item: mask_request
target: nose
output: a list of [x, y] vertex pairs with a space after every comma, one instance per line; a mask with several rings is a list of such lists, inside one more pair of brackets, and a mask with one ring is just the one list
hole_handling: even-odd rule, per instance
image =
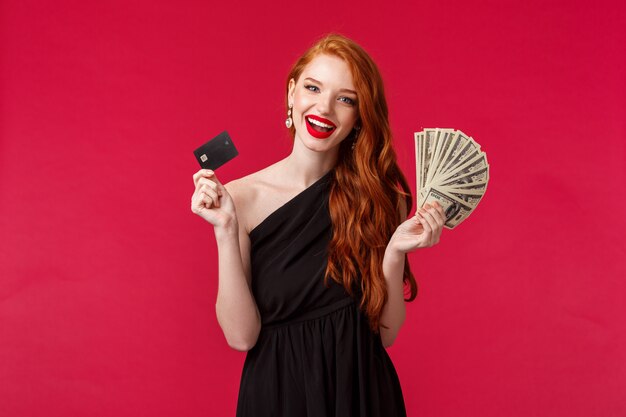
[[316, 107], [319, 113], [327, 115], [331, 113], [333, 108], [334, 107], [332, 107], [334, 103], [333, 98], [330, 94], [320, 94], [317, 103]]

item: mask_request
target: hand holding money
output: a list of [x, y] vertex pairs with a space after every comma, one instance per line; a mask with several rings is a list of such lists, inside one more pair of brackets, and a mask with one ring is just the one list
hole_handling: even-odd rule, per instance
[[476, 141], [459, 130], [435, 128], [429, 128], [414, 134], [415, 139], [417, 176], [417, 208], [423, 207], [428, 202], [431, 206], [436, 201], [442, 206], [445, 214], [445, 220], [444, 227], [452, 229], [466, 219], [476, 207], [486, 191], [489, 175], [489, 167], [485, 152], [481, 151], [480, 146]]
[[438, 243], [442, 232], [445, 219], [444, 211], [441, 205], [436, 201], [431, 205], [427, 203], [417, 210], [414, 216], [406, 220], [398, 226], [391, 238], [390, 247], [400, 253], [407, 253], [419, 248], [424, 248], [431, 247]]

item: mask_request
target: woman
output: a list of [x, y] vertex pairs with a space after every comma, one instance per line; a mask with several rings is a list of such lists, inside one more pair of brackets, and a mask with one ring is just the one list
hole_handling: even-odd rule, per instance
[[411, 192], [395, 158], [382, 79], [374, 62], [360, 46], [342, 35], [329, 34], [310, 48], [295, 64], [287, 79], [286, 124], [294, 141], [291, 155], [255, 173], [223, 185], [212, 171], [200, 170], [193, 177], [196, 188], [192, 198], [192, 211], [213, 224], [219, 252], [219, 283], [216, 310], [218, 321], [231, 348], [247, 352], [242, 374], [236, 416], [406, 416], [400, 382], [385, 348], [392, 344], [405, 319], [404, 284], [409, 287], [411, 302], [418, 291], [405, 254], [419, 248], [430, 247], [438, 242], [445, 218], [441, 206], [420, 208], [413, 218], [406, 219], [412, 204]]

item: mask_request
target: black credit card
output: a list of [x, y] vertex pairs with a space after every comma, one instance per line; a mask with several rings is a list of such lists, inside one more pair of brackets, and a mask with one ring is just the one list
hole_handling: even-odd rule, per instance
[[224, 131], [198, 148], [193, 152], [200, 165], [204, 169], [208, 169], [215, 170], [238, 155], [238, 152], [235, 147], [233, 142], [228, 133]]

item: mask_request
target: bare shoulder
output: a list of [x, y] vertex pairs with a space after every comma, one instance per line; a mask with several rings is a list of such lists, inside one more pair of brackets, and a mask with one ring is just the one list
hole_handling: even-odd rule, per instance
[[265, 193], [272, 183], [272, 179], [273, 165], [224, 184], [224, 186], [233, 199], [240, 224], [244, 226], [244, 230], [248, 233], [253, 229], [258, 221], [257, 219], [259, 209], [262, 209], [263, 203], [259, 197]]
[[247, 176], [243, 177], [232, 180], [224, 184], [224, 186], [235, 202], [241, 199], [245, 199], [245, 197], [251, 187], [249, 186], [251, 174]]
[[271, 166], [231, 181], [224, 185], [224, 186], [234, 199], [240, 199], [250, 203], [260, 187], [268, 186], [271, 182], [269, 181], [271, 178]]
[[223, 185], [231, 197], [235, 206], [237, 216], [240, 226], [242, 226], [246, 233], [249, 233], [248, 220], [249, 215], [248, 208], [252, 207], [255, 198], [254, 194], [257, 187], [255, 187], [255, 174], [251, 174], [237, 179], [235, 179]]

